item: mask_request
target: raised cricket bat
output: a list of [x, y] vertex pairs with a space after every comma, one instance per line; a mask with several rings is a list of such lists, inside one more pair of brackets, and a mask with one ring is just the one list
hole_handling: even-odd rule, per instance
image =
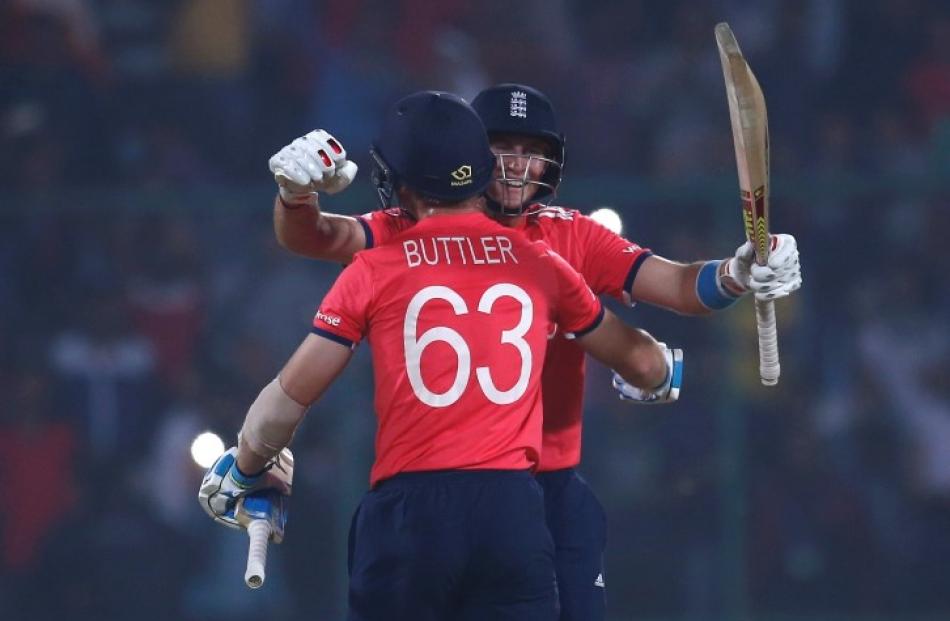
[[[729, 25], [724, 22], [716, 25], [715, 35], [725, 80], [737, 164], [745, 233], [754, 246], [756, 264], [763, 265], [767, 263], [771, 247], [769, 228], [769, 142], [766, 104], [761, 88], [745, 59]], [[767, 386], [777, 385], [780, 374], [780, 369], [774, 301], [755, 301], [759, 345], [760, 375], [762, 383]]]

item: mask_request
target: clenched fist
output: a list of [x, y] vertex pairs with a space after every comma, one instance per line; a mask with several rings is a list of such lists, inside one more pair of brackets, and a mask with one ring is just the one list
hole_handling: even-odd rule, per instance
[[334, 137], [324, 130], [315, 130], [295, 140], [272, 156], [269, 161], [269, 168], [274, 175], [279, 188], [281, 198], [287, 205], [296, 205], [312, 202], [317, 192], [332, 194], [342, 191], [352, 182], [358, 171], [357, 165], [346, 158], [346, 151]]

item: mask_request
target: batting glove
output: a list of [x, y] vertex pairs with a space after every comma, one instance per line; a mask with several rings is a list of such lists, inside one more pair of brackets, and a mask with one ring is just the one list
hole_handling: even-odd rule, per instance
[[612, 385], [617, 392], [620, 399], [636, 404], [650, 405], [671, 403], [677, 400], [681, 389], [683, 373], [683, 349], [670, 349], [663, 343], [659, 343], [665, 354], [667, 366], [667, 376], [663, 383], [658, 387], [652, 390], [645, 390], [634, 386], [625, 381], [617, 372], [613, 373]]
[[348, 187], [357, 174], [358, 168], [355, 163], [347, 159], [345, 150], [335, 138], [324, 130], [315, 130], [295, 140], [272, 156], [269, 161], [269, 168], [274, 175], [279, 188], [281, 198], [285, 204], [293, 206], [313, 202], [317, 192], [332, 194], [340, 192]]
[[799, 254], [795, 237], [787, 234], [771, 235], [771, 248], [767, 264], [762, 266], [756, 264], [752, 242], [747, 241], [737, 249], [734, 257], [722, 262], [717, 275], [723, 287], [737, 295], [743, 295], [751, 291], [759, 301], [773, 300], [787, 296], [801, 287], [802, 281]]
[[198, 496], [199, 503], [208, 515], [218, 522], [232, 528], [240, 528], [241, 525], [236, 514], [238, 501], [242, 497], [266, 490], [273, 490], [282, 495], [289, 496], [292, 490], [291, 485], [293, 466], [293, 456], [286, 448], [266, 466], [264, 470], [254, 475], [248, 475], [239, 471], [236, 464], [238, 447], [232, 447], [222, 454], [208, 470], [202, 482]]

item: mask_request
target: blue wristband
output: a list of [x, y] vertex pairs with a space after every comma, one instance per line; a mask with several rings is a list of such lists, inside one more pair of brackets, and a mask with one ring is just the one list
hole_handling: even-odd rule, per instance
[[739, 298], [730, 294], [721, 287], [718, 281], [718, 270], [721, 260], [707, 261], [699, 271], [696, 282], [696, 294], [701, 303], [711, 310], [721, 310], [735, 303]]
[[263, 472], [252, 475], [248, 475], [240, 471], [235, 460], [234, 464], [230, 470], [229, 474], [232, 480], [240, 487], [246, 489], [255, 485], [260, 479], [261, 475]]

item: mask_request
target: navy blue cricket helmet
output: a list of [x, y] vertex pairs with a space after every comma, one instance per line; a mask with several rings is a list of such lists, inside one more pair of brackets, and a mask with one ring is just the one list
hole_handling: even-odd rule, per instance
[[384, 208], [391, 205], [395, 192], [401, 185], [427, 198], [445, 202], [459, 202], [483, 193], [491, 180], [495, 162], [484, 126], [476, 112], [461, 98], [451, 93], [436, 91], [421, 91], [405, 97], [392, 106], [385, 117], [379, 137], [369, 150], [374, 160], [372, 178]]
[[[560, 183], [565, 159], [564, 136], [560, 131], [553, 105], [549, 98], [539, 90], [523, 84], [503, 83], [488, 88], [480, 92], [471, 104], [482, 120], [490, 137], [505, 135], [519, 135], [539, 138], [548, 144], [548, 158], [543, 158], [548, 163], [544, 173], [537, 183], [538, 188], [532, 200], [542, 203], [553, 199]], [[528, 206], [522, 205], [514, 213], [489, 199], [489, 206], [507, 215], [518, 215]], [[512, 181], [501, 177], [500, 182]]]

